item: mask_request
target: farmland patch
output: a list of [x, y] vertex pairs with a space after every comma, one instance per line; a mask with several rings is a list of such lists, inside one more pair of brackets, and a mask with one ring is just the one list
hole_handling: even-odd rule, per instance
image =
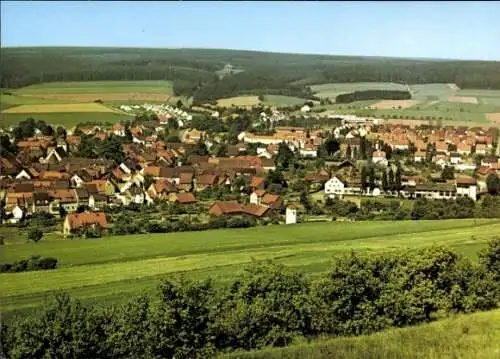
[[379, 109], [383, 110], [386, 109], [403, 109], [412, 107], [419, 103], [419, 101], [415, 100], [382, 100], [370, 106], [369, 108], [374, 109]]
[[249, 106], [258, 105], [260, 101], [259, 102], [258, 96], [239, 96], [235, 97], [220, 99], [217, 102], [218, 106], [226, 107], [237, 106]]
[[491, 122], [496, 124], [500, 124], [500, 113], [488, 113], [487, 116], [488, 121], [492, 121]]
[[448, 96], [448, 101], [453, 102], [465, 103], [478, 104], [478, 101], [476, 97], [466, 96], [450, 96], [449, 98]]
[[116, 112], [116, 110], [107, 107], [97, 103], [78, 103], [76, 104], [49, 104], [27, 105], [22, 105], [10, 108], [4, 111], [4, 113], [65, 113], [88, 112]]

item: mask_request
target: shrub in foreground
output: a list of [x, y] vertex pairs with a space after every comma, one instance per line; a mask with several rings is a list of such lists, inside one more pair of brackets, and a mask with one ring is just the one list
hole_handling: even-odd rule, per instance
[[210, 281], [200, 282], [167, 280], [161, 283], [158, 297], [141, 296], [122, 306], [97, 309], [83, 306], [65, 295], [57, 295], [55, 303], [42, 309], [38, 314], [15, 320], [2, 328], [1, 346], [11, 358], [208, 358], [219, 352], [287, 345], [295, 338], [323, 335], [356, 335], [378, 331], [385, 328], [407, 326], [430, 321], [451, 313], [471, 312], [495, 308], [500, 299], [497, 276], [499, 240], [495, 240], [481, 256], [482, 262], [477, 266], [448, 248], [438, 247], [364, 255], [353, 253], [335, 258], [329, 271], [320, 278], [313, 280], [287, 267], [270, 263], [252, 264], [233, 284], [221, 289], [215, 288]]

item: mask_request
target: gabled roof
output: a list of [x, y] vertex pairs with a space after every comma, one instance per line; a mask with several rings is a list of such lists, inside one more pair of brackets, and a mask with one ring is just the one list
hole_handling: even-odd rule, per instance
[[76, 229], [95, 224], [103, 228], [108, 228], [108, 225], [105, 214], [102, 212], [85, 212], [83, 213], [76, 213], [68, 214], [66, 218], [68, 222], [71, 229]]
[[193, 193], [189, 192], [185, 192], [187, 193], [179, 193], [175, 194], [175, 201], [181, 203], [185, 204], [190, 203], [194, 203], [198, 202]]

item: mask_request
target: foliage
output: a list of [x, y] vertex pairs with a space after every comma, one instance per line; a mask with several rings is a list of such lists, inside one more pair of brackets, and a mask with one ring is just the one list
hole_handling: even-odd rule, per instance
[[37, 228], [31, 228], [28, 232], [28, 239], [36, 243], [41, 240], [43, 236], [43, 232]]
[[288, 345], [293, 338], [323, 335], [356, 335], [373, 332], [390, 327], [400, 327], [432, 321], [439, 316], [487, 310], [497, 307], [500, 292], [494, 278], [498, 253], [498, 243], [494, 242], [485, 253], [482, 266], [475, 265], [452, 250], [438, 246], [428, 248], [363, 255], [353, 252], [347, 255], [336, 256], [328, 272], [317, 279], [312, 279], [290, 268], [270, 263], [253, 263], [236, 280], [221, 288], [214, 287], [210, 281], [196, 282], [183, 279], [166, 279], [160, 284], [158, 295], [154, 298], [144, 295], [128, 301], [125, 305], [101, 309], [86, 307], [63, 294], [56, 295], [55, 302], [37, 313], [9, 321], [2, 330], [1, 343], [10, 358], [41, 357], [73, 358], [78, 357], [108, 358], [207, 358], [217, 353], [235, 350]]
[[0, 272], [16, 272], [31, 271], [42, 270], [55, 269], [57, 266], [57, 259], [49, 257], [44, 257], [33, 255], [27, 259], [16, 261], [11, 264], [8, 263], [0, 264]]
[[500, 179], [498, 175], [496, 173], [492, 173], [486, 178], [486, 182], [488, 191], [489, 194], [494, 195], [499, 195], [500, 193]]
[[335, 103], [349, 103], [357, 101], [374, 100], [406, 100], [411, 99], [411, 95], [409, 91], [387, 90], [365, 90], [363, 91], [355, 91], [351, 93], [345, 93], [337, 95], [335, 99]]

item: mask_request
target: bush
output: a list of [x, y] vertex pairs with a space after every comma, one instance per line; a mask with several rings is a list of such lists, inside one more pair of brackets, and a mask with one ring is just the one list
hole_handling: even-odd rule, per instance
[[41, 230], [34, 228], [35, 229], [30, 229], [28, 232], [28, 239], [36, 243], [41, 240], [43, 236], [43, 232]]
[[0, 264], [0, 272], [20, 272], [29, 271], [46, 270], [55, 269], [57, 266], [57, 259], [49, 257], [44, 258], [37, 255], [35, 255], [23, 260], [17, 261], [11, 264]]

